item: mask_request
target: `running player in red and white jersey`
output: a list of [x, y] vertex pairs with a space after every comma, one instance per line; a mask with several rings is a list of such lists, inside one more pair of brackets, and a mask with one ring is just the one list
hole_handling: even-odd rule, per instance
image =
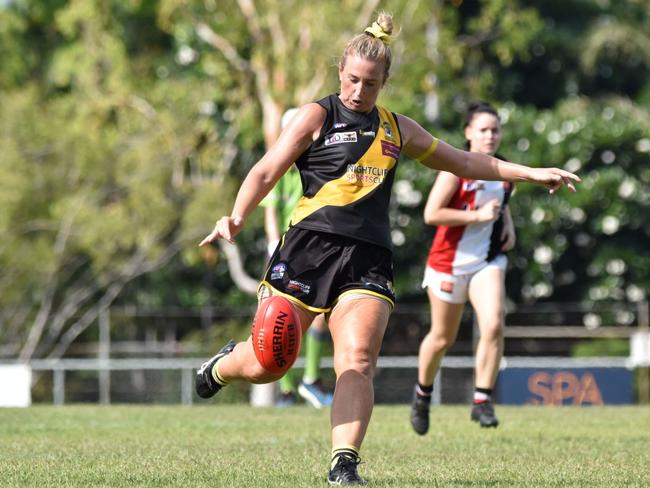
[[[411, 413], [411, 423], [417, 434], [424, 435], [429, 429], [429, 408], [435, 375], [446, 352], [456, 339], [465, 303], [469, 300], [475, 311], [481, 335], [476, 354], [474, 397], [471, 418], [485, 427], [497, 427], [498, 421], [495, 415], [491, 397], [503, 351], [503, 315], [507, 258], [504, 253], [514, 246], [515, 235], [508, 204], [513, 185], [509, 182], [502, 182], [465, 179], [447, 172], [441, 172], [432, 188], [424, 212], [425, 223], [438, 226], [428, 257], [423, 284], [427, 291], [431, 306], [431, 329], [422, 341], [419, 352], [418, 382], [415, 389]], [[496, 153], [502, 137], [501, 127], [497, 111], [484, 101], [470, 105], [468, 110], [465, 127], [468, 151], [492, 155]]]

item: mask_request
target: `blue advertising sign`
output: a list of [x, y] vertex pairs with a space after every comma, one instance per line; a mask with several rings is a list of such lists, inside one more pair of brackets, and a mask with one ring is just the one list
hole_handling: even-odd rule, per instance
[[499, 372], [497, 398], [498, 402], [504, 404], [570, 405], [605, 405], [630, 404], [634, 402], [633, 387], [633, 372], [625, 368], [608, 368], [586, 367], [584, 368], [507, 368]]

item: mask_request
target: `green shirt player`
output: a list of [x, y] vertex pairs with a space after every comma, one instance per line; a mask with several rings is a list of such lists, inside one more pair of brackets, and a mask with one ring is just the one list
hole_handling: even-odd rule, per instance
[[[272, 256], [280, 240], [281, 234], [285, 232], [289, 227], [293, 212], [303, 194], [303, 188], [299, 172], [294, 165], [280, 179], [260, 204], [265, 210], [265, 229], [268, 245], [268, 255]], [[329, 333], [324, 314], [316, 316], [305, 338], [303, 347], [305, 362], [304, 374], [297, 388], [297, 393], [309, 403], [316, 408], [326, 407], [331, 405], [333, 397], [331, 393], [324, 389], [320, 375], [320, 363], [325, 344], [329, 339]], [[296, 387], [291, 369], [279, 380], [280, 396], [276, 404], [279, 408], [296, 404]], [[283, 129], [298, 109], [288, 109], [282, 118]]]
[[288, 229], [292, 214], [300, 199], [303, 191], [299, 173], [294, 165], [276, 184], [271, 191], [260, 204], [265, 210], [265, 230], [268, 243], [268, 255], [272, 255], [279, 241], [281, 234]]

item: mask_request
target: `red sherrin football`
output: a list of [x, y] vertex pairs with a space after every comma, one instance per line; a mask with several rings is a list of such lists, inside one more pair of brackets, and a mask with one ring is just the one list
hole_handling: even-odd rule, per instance
[[301, 330], [298, 317], [292, 305], [285, 297], [273, 296], [264, 300], [257, 310], [252, 327], [252, 341], [255, 354], [258, 361], [268, 372], [279, 374], [284, 373], [290, 369], [299, 353], [301, 340]]

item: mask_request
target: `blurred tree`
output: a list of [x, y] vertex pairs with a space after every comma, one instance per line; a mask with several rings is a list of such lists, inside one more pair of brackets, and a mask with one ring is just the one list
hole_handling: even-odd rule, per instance
[[[488, 99], [501, 108], [505, 137], [500, 152], [512, 160], [525, 163], [561, 165], [582, 175], [586, 179], [574, 196], [566, 192], [550, 197], [541, 188], [519, 184], [511, 204], [516, 221], [519, 241], [511, 255], [507, 294], [513, 302], [613, 300], [635, 302], [645, 299], [650, 288], [650, 257], [644, 250], [650, 248], [649, 193], [647, 166], [650, 149], [648, 59], [647, 53], [649, 12], [643, 2], [634, 1], [609, 4], [593, 1], [564, 2], [518, 2], [523, 6], [535, 9], [546, 27], [529, 38], [529, 55], [516, 56], [509, 65], [489, 54], [490, 38], [473, 61], [477, 65], [472, 71], [494, 73], [494, 79], [482, 86], [479, 82], [449, 98], [441, 91], [442, 106], [453, 109], [431, 129], [444, 139], [458, 145], [463, 144], [461, 115], [469, 99]], [[422, 296], [419, 285], [427, 248], [419, 243], [422, 235], [431, 237], [435, 229], [424, 226], [421, 221], [421, 202], [428, 193], [433, 177], [419, 168], [401, 165], [403, 181], [396, 186], [398, 199], [413, 203], [412, 209], [401, 203], [395, 209], [396, 228], [402, 246], [397, 248], [397, 264], [403, 301], [420, 301]], [[459, 2], [456, 38], [465, 39], [464, 26], [477, 25], [474, 16], [480, 14], [480, 4], [473, 2]], [[617, 315], [617, 323], [630, 324], [634, 316], [622, 313]], [[623, 75], [607, 82], [601, 75], [610, 71]], [[617, 26], [608, 36], [607, 26]], [[461, 71], [461, 80], [471, 79]]]
[[[206, 80], [159, 80], [164, 70], [146, 59], [157, 46], [164, 46], [165, 34], [153, 36], [149, 51], [124, 44], [125, 15], [131, 22], [151, 24], [153, 11], [146, 15], [147, 4], [133, 4], [134, 11], [125, 11], [122, 2], [72, 2], [50, 5], [52, 11], [44, 13], [45, 7], [27, 3], [14, 6], [35, 32], [57, 30], [56, 42], [50, 47], [47, 64], [26, 88], [20, 82], [0, 103], [1, 139], [4, 155], [0, 163], [0, 230], [7, 237], [0, 248], [0, 338], [21, 348], [15, 352], [25, 361], [35, 354], [57, 357], [122, 294], [127, 283], [168, 263], [179, 251], [196, 242], [204, 230], [195, 223], [204, 221], [206, 209], [228, 211], [214, 190], [215, 185], [229, 193], [228, 166], [236, 153], [237, 123], [220, 133], [202, 94], [209, 90]], [[138, 70], [149, 71], [148, 83], [136, 76]]]
[[[649, 13], [644, 0], [613, 2], [589, 0], [408, 1], [404, 0], [321, 2], [230, 0], [59, 0], [48, 2], [17, 0], [0, 5], [0, 54], [4, 62], [0, 77], [0, 226], [0, 342], [17, 345], [14, 354], [58, 357], [95, 319], [100, 311], [114, 303], [194, 307], [213, 304], [250, 305], [251, 299], [235, 287], [220, 249], [195, 247], [217, 216], [229, 212], [240, 180], [278, 134], [280, 116], [286, 108], [314, 100], [337, 89], [336, 63], [346, 41], [371, 21], [380, 7], [394, 13], [398, 31], [394, 42], [395, 66], [380, 103], [420, 121], [443, 139], [462, 146], [461, 115], [469, 101], [482, 97], [501, 107], [506, 135], [501, 152], [514, 161], [562, 165], [586, 178], [576, 195], [547, 196], [542, 189], [520, 184], [512, 203], [520, 240], [511, 258], [509, 296], [514, 302], [548, 300], [642, 300], [650, 287], [650, 224], [648, 220], [650, 132]], [[391, 214], [394, 225], [397, 291], [402, 302], [425, 302], [420, 283], [426, 252], [434, 230], [422, 224], [422, 208], [435, 174], [410, 161], [400, 163]], [[264, 244], [259, 212], [238, 239], [245, 274], [256, 276], [263, 267]]]
[[[529, 155], [565, 162], [566, 167], [580, 173], [584, 180], [578, 192], [559, 199], [541, 195], [520, 184], [513, 208], [516, 224], [524, 231], [513, 255], [511, 274], [511, 295], [515, 301], [531, 301], [561, 297], [567, 301], [597, 300], [640, 301], [650, 286], [650, 263], [644, 250], [650, 246], [648, 179], [645, 174], [650, 148], [644, 148], [644, 132], [650, 125], [649, 114], [635, 111], [629, 101], [610, 99], [596, 103], [581, 99], [567, 100], [552, 113], [513, 112], [510, 117], [517, 122], [516, 130], [509, 135], [509, 140], [523, 148], [530, 145], [525, 152]], [[535, 133], [545, 137], [534, 142], [528, 138]]]

